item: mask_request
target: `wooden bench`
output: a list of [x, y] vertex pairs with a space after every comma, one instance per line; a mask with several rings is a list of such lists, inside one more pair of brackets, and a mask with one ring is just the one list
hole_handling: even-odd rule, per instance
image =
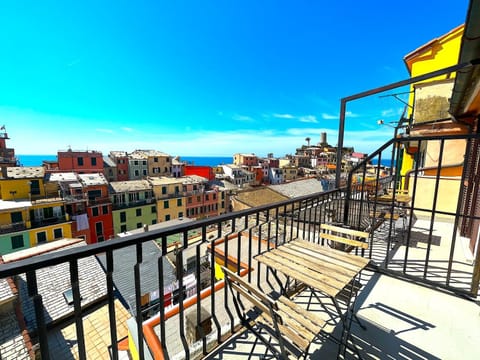
[[[232, 294], [234, 305], [242, 324], [254, 333], [268, 348], [275, 356], [281, 359], [288, 359], [288, 354], [292, 354], [294, 357], [307, 356], [309, 347], [311, 343], [323, 329], [325, 321], [317, 316], [309, 312], [284, 296], [274, 299], [249, 283], [241, 278], [239, 275], [223, 267], [222, 267], [225, 277], [225, 281]], [[280, 351], [268, 340], [260, 333], [263, 328], [273, 337], [278, 341]], [[247, 309], [239, 299], [238, 295], [252, 304], [253, 308]], [[257, 330], [253, 325], [257, 325]]]
[[319, 235], [320, 239], [325, 240], [334, 244], [330, 247], [341, 250], [349, 252], [354, 248], [369, 249], [368, 240], [370, 235], [368, 232], [351, 229], [333, 225], [327, 224], [320, 224], [320, 233]]

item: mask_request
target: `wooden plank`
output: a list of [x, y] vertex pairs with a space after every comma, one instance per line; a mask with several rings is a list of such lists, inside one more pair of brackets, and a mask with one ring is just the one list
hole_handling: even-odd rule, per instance
[[369, 236], [369, 233], [367, 232], [356, 230], [328, 224], [320, 224], [320, 229], [338, 232], [341, 233], [346, 234], [363, 238], [367, 240]]
[[254, 306], [258, 307], [261, 311], [266, 313], [268, 317], [269, 315], [270, 317], [270, 311], [267, 305], [266, 305], [257, 297], [248, 292], [248, 291], [237, 283], [235, 282], [230, 282], [229, 286], [230, 285], [232, 289], [236, 291], [244, 297]]
[[356, 271], [337, 264], [333, 264], [325, 261], [319, 262], [316, 258], [312, 257], [307, 257], [302, 253], [290, 248], [284, 247], [282, 246], [275, 250], [276, 253], [284, 257], [292, 260], [298, 262], [302, 262], [311, 269], [320, 272], [328, 273], [330, 274], [334, 273], [344, 277], [347, 281], [356, 275], [357, 273]]
[[360, 247], [366, 249], [368, 249], [368, 243], [350, 239], [343, 237], [327, 233], [324, 233], [320, 232], [318, 237], [328, 240], [345, 244], [350, 245], [354, 247]]
[[225, 275], [226, 273], [230, 279], [234, 279], [237, 282], [241, 284], [246, 288], [257, 296], [263, 298], [267, 301], [273, 305], [275, 301], [272, 298], [265, 294], [255, 287], [251, 285], [248, 281], [246, 281], [241, 277], [237, 274], [222, 266], [222, 269]]
[[309, 242], [305, 240], [295, 240], [281, 246], [286, 246], [288, 245], [293, 246], [297, 246], [301, 248], [305, 248], [313, 251], [318, 254], [333, 258], [344, 262], [347, 264], [358, 266], [357, 271], [364, 268], [371, 260], [356, 255], [347, 253]]
[[325, 293], [330, 296], [335, 297], [346, 284], [335, 285], [331, 276], [327, 276], [323, 274], [319, 274], [312, 271], [306, 271], [306, 269], [291, 268], [283, 263], [286, 261], [282, 257], [280, 261], [277, 259], [272, 259], [265, 254], [255, 257], [258, 261], [264, 264], [280, 271], [284, 274], [300, 281]]
[[[298, 348], [302, 353], [306, 350], [310, 343], [311, 342], [303, 338], [291, 329], [281, 324], [277, 324], [282, 337], [284, 340]], [[259, 315], [259, 319], [266, 323], [270, 328], [274, 329], [274, 325], [271, 319], [265, 317], [263, 313]], [[288, 345], [286, 348], [288, 349]]]
[[311, 333], [318, 334], [322, 329], [326, 321], [319, 317], [303, 308], [289, 299], [282, 295], [277, 302], [279, 309], [283, 311], [288, 312], [292, 309], [294, 310], [292, 317], [303, 326], [308, 329]]

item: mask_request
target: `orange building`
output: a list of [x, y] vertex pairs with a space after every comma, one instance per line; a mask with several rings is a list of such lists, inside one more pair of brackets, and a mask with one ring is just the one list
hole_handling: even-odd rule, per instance
[[70, 149], [66, 151], [58, 151], [57, 153], [59, 169], [60, 172], [75, 172], [80, 174], [93, 173], [103, 173], [104, 169], [103, 158], [102, 153], [97, 151], [73, 151]]

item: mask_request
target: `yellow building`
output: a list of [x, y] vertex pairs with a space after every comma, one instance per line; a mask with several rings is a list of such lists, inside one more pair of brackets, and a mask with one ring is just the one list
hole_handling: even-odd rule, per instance
[[[466, 144], [466, 140], [449, 140], [444, 142], [442, 158], [440, 158], [440, 141], [424, 141], [419, 142], [411, 141], [405, 146], [401, 172], [403, 188], [413, 188], [414, 175], [413, 168], [418, 165], [415, 205], [420, 208], [430, 208], [435, 196], [434, 185], [438, 164], [442, 165], [440, 174], [439, 194], [457, 194], [460, 187], [459, 180], [462, 174], [463, 164]], [[455, 121], [449, 113], [450, 101], [455, 80], [455, 72], [412, 84], [409, 100], [409, 136], [417, 136], [426, 137], [430, 136], [464, 134], [469, 133], [470, 129], [468, 125]], [[404, 60], [411, 76], [415, 77], [457, 64], [464, 27], [462, 24], [444, 35], [429, 42], [405, 56]], [[446, 196], [438, 196], [437, 210], [456, 212], [457, 203]], [[418, 164], [414, 165], [414, 159], [418, 159]]]
[[72, 237], [71, 222], [65, 212], [65, 201], [59, 197], [56, 187], [51, 188], [45, 184], [43, 179], [44, 173], [43, 167], [11, 167], [6, 169], [6, 176], [0, 180], [0, 192], [2, 199], [0, 203], [0, 253], [4, 254], [58, 239]]
[[[453, 121], [449, 113], [449, 100], [451, 96], [456, 74], [450, 73], [412, 84], [409, 100], [409, 118], [411, 118], [410, 131], [410, 136], [427, 136], [431, 135], [467, 133], [469, 130], [467, 126], [459, 124]], [[443, 35], [434, 39], [408, 54], [403, 58], [411, 77], [415, 77], [457, 64], [464, 27], [462, 24]], [[435, 167], [439, 160], [433, 154], [438, 154], [439, 144], [434, 142], [425, 142], [420, 150], [417, 143], [411, 143], [405, 149], [401, 172], [404, 177], [413, 167], [413, 155], [418, 151], [422, 152], [420, 168]], [[442, 175], [461, 175], [462, 165], [453, 166], [463, 161], [465, 142], [452, 141], [445, 144]]]
[[185, 178], [155, 177], [150, 177], [148, 180], [152, 186], [155, 199], [156, 199], [157, 211], [157, 218], [158, 222], [162, 222], [184, 217], [186, 213], [186, 200], [184, 196], [183, 183]]

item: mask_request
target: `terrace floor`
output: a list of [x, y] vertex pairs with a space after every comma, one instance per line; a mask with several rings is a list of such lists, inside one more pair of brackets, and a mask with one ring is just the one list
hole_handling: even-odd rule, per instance
[[[456, 296], [436, 288], [419, 285], [412, 282], [367, 270], [362, 275], [362, 286], [356, 301], [357, 315], [368, 330], [364, 330], [357, 324], [352, 322], [352, 337], [363, 359], [480, 359], [480, 349], [477, 342], [480, 337], [480, 301]], [[452, 226], [450, 221], [436, 221], [430, 249], [427, 256], [425, 237], [430, 221], [417, 219], [410, 229], [410, 246], [406, 246], [408, 233], [402, 232], [401, 218], [396, 225], [394, 241], [387, 242], [389, 228], [385, 226], [376, 232], [372, 246], [372, 260], [378, 264], [385, 264], [385, 258], [389, 263], [389, 269], [402, 270], [404, 258], [408, 257], [408, 265], [404, 271], [410, 275], [424, 276], [430, 280], [444, 281], [447, 270], [451, 241], [450, 237]], [[255, 343], [255, 336], [247, 330], [241, 329], [207, 355], [207, 359], [244, 359], [250, 354], [253, 359], [265, 359], [266, 349], [262, 342]], [[471, 281], [472, 261], [464, 251], [462, 242], [458, 239], [453, 248], [452, 283], [462, 289], [468, 289]], [[166, 322], [167, 346], [171, 359], [184, 359], [184, 350], [178, 335], [178, 315]], [[337, 357], [338, 345], [328, 336], [320, 336], [310, 348], [309, 359], [333, 359]], [[234, 314], [232, 302], [223, 300], [226, 293], [222, 290], [216, 293], [215, 312], [223, 333], [229, 331], [231, 322], [228, 309]], [[314, 299], [308, 308], [328, 320], [327, 334], [339, 335], [341, 330], [338, 317], [332, 317], [328, 308], [322, 307]], [[240, 261], [248, 261], [247, 241], [229, 241], [229, 254], [240, 254]], [[306, 307], [310, 298], [309, 290], [304, 290], [294, 297], [295, 302]], [[196, 349], [192, 357], [201, 359], [201, 341], [189, 349]], [[254, 254], [266, 247], [253, 240], [252, 246]], [[265, 272], [263, 267], [259, 272], [260, 284], [266, 284]], [[210, 309], [211, 304], [209, 297], [202, 302], [203, 307]], [[353, 351], [347, 351], [346, 359], [357, 358]], [[257, 264], [254, 260], [252, 278], [257, 277]], [[424, 267], [426, 256], [430, 259], [428, 269]], [[216, 338], [215, 331], [207, 337], [211, 340]], [[226, 250], [223, 244], [219, 249]]]

